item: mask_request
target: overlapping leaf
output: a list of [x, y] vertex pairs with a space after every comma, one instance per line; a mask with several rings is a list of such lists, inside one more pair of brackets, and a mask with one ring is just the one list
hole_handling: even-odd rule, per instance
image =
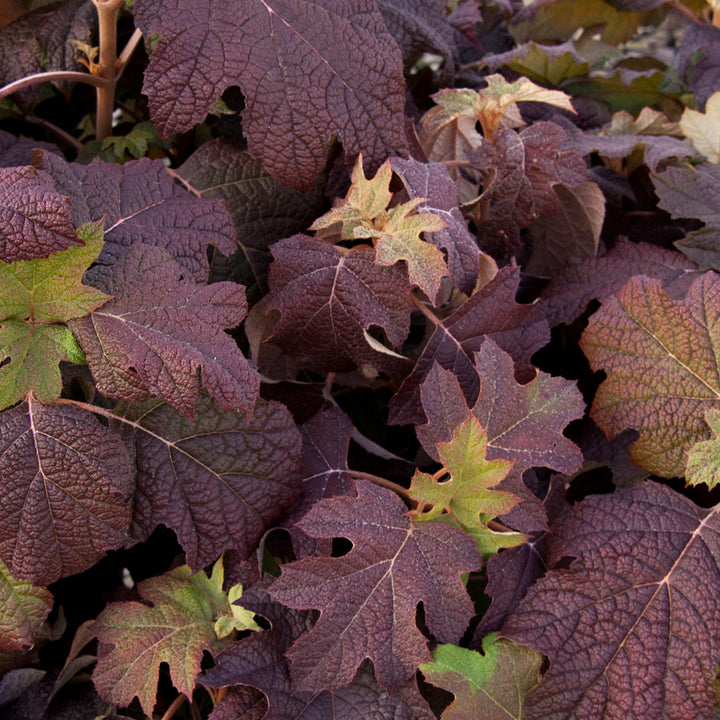
[[680, 121], [680, 125], [686, 137], [691, 140], [702, 156], [712, 163], [720, 163], [720, 92], [716, 92], [708, 99], [703, 113], [687, 108], [684, 111]]
[[87, 569], [103, 556], [105, 551], [124, 545], [131, 512], [129, 501], [133, 486], [133, 473], [125, 446], [119, 438], [102, 425], [88, 412], [71, 405], [42, 404], [31, 395], [24, 402], [0, 415], [0, 475], [5, 489], [0, 497], [0, 553], [13, 575], [46, 585], [62, 577]]
[[419, 509], [414, 511], [413, 518], [419, 520], [440, 519], [456, 526], [474, 538], [483, 556], [494, 554], [501, 548], [516, 546], [527, 539], [524, 534], [513, 532], [503, 532], [491, 529], [487, 523], [495, 517], [506, 514], [522, 500], [510, 492], [500, 490], [496, 487], [507, 475], [513, 463], [506, 460], [486, 460], [487, 434], [475, 417], [470, 416], [454, 429], [451, 441], [437, 443], [437, 452], [443, 465], [442, 469], [433, 475], [417, 471], [414, 476], [409, 491], [411, 497], [419, 503]]
[[233, 340], [222, 330], [237, 327], [245, 316], [247, 308], [243, 286], [229, 282], [201, 285], [184, 279], [184, 270], [161, 248], [136, 243], [111, 266], [97, 266], [91, 273], [91, 283], [116, 297], [89, 315], [71, 321], [70, 326], [84, 351], [98, 387], [104, 393], [114, 398], [131, 401], [159, 397], [191, 417], [201, 386], [226, 409], [236, 406], [250, 413], [258, 392], [259, 378]]
[[187, 562], [194, 568], [205, 566], [225, 550], [234, 549], [247, 558], [267, 528], [294, 499], [299, 482], [300, 437], [288, 411], [278, 403], [258, 399], [250, 419], [236, 410], [226, 412], [202, 394], [192, 420], [158, 401], [119, 406], [116, 424], [136, 457], [137, 474], [132, 533], [136, 539], [146, 539], [159, 523], [174, 530], [186, 554]]
[[606, 495], [592, 496], [575, 506], [553, 527], [550, 567], [565, 557], [577, 557], [569, 569], [553, 570], [536, 584], [502, 627], [502, 635], [548, 655], [551, 664], [540, 685], [528, 698], [526, 719], [561, 720], [570, 717], [580, 720], [621, 715], [634, 718], [710, 718], [715, 700], [715, 675], [720, 656], [718, 569], [720, 526], [717, 507], [705, 511], [673, 490], [652, 482]]
[[492, 272], [494, 263], [489, 256], [481, 255], [476, 239], [470, 232], [459, 208], [459, 189], [442, 163], [422, 163], [412, 158], [407, 159], [392, 157], [391, 162], [392, 170], [400, 176], [411, 199], [425, 197], [425, 201], [417, 207], [419, 213], [427, 212], [437, 216], [445, 223], [445, 227], [427, 234], [424, 239], [447, 252], [447, 263], [453, 283], [466, 294], [471, 294], [477, 282], [479, 265]]
[[136, 243], [146, 243], [165, 248], [190, 276], [200, 282], [206, 282], [208, 274], [207, 245], [212, 244], [228, 256], [237, 249], [236, 236], [228, 210], [222, 202], [197, 197], [176, 184], [162, 161], [146, 159], [133, 160], [124, 164], [108, 163], [96, 159], [87, 165], [66, 162], [62, 157], [44, 152], [32, 160], [53, 177], [58, 191], [70, 198], [75, 225], [104, 219], [105, 244], [101, 258], [102, 262], [113, 262], [125, 252], [125, 248]]
[[585, 163], [575, 150], [560, 150], [560, 144], [568, 137], [558, 124], [538, 121], [518, 134], [513, 129], [502, 129], [497, 132], [494, 143], [484, 142], [470, 157], [471, 165], [486, 174], [482, 193], [476, 202], [489, 206], [489, 216], [479, 227], [480, 246], [493, 253], [512, 252], [518, 247], [520, 230], [540, 215], [555, 212], [560, 208], [560, 202], [552, 187], [560, 183], [572, 187], [585, 183], [589, 178]]
[[688, 83], [695, 96], [697, 104], [702, 106], [719, 87], [720, 75], [720, 62], [718, 62], [718, 50], [720, 50], [720, 28], [708, 23], [690, 23], [683, 34], [680, 44], [676, 62], [676, 66], [679, 76]]
[[433, 636], [444, 642], [458, 642], [473, 611], [460, 577], [461, 573], [478, 568], [481, 560], [472, 540], [460, 531], [445, 524], [433, 522], [411, 523], [405, 515], [406, 507], [395, 494], [364, 481], [357, 480], [358, 497], [338, 497], [322, 500], [298, 523], [303, 530], [314, 537], [345, 537], [353, 543], [353, 549], [341, 558], [309, 558], [284, 566], [280, 578], [270, 587], [270, 594], [284, 604], [296, 609], [317, 608], [322, 612], [313, 629], [299, 638], [288, 652], [294, 685], [297, 690], [317, 692], [347, 686], [366, 657], [372, 661], [379, 684], [389, 690], [396, 690], [407, 683], [420, 663], [429, 659], [426, 641], [416, 626], [417, 603], [423, 602], [426, 624]]
[[269, 281], [271, 290], [267, 309], [279, 311], [280, 317], [273, 329], [271, 339], [299, 363], [315, 370], [349, 370], [357, 364], [383, 368], [389, 363], [397, 366], [399, 360], [373, 349], [364, 334], [372, 325], [382, 328], [392, 346], [397, 347], [406, 339], [409, 329], [411, 305], [406, 271], [399, 265], [385, 267], [374, 263], [374, 250], [362, 249], [349, 251], [303, 235], [297, 235], [273, 244], [272, 252], [275, 259], [270, 269]]
[[452, 370], [458, 379], [470, 405], [475, 402], [479, 389], [479, 383], [473, 362], [473, 353], [480, 348], [486, 336], [492, 337], [495, 342], [513, 357], [518, 375], [525, 379], [533, 376], [534, 370], [530, 362], [531, 355], [549, 341], [549, 329], [543, 313], [539, 307], [529, 304], [522, 305], [514, 302], [519, 280], [519, 269], [506, 267], [500, 270], [494, 278], [473, 295], [455, 312], [436, 326], [433, 333], [411, 372], [405, 379], [390, 403], [389, 422], [396, 424], [422, 423], [423, 419], [419, 393], [420, 386], [435, 362], [444, 368]]
[[247, 101], [242, 120], [250, 150], [275, 177], [298, 189], [308, 189], [324, 167], [328, 140], [334, 132], [339, 136], [347, 153], [353, 157], [362, 152], [375, 168], [390, 154], [404, 149], [403, 112], [405, 99], [401, 54], [374, 3], [359, 0], [337, 3], [330, 0], [313, 0], [300, 6], [282, 1], [196, 2], [190, 0], [154, 2], [142, 1], [135, 4], [135, 22], [146, 37], [161, 36], [151, 51], [143, 89], [150, 97], [150, 114], [164, 135], [185, 131], [203, 120], [217, 98], [231, 85], [239, 85]]
[[662, 173], [653, 176], [653, 181], [659, 200], [659, 206], [668, 211], [675, 217], [691, 217], [701, 219], [705, 224], [704, 228], [691, 232], [684, 238], [676, 243], [676, 247], [704, 269], [711, 268], [720, 270], [720, 189], [720, 166], [704, 163], [696, 167], [669, 167]]
[[420, 665], [420, 670], [429, 682], [452, 692], [456, 699], [442, 714], [442, 720], [519, 720], [524, 717], [524, 705], [527, 695], [540, 679], [540, 670], [543, 660], [541, 655], [526, 647], [517, 646], [504, 639], [499, 639], [495, 635], [486, 637], [483, 643], [483, 653], [451, 645], [440, 645], [433, 651], [433, 662]]
[[[414, 680], [391, 695], [380, 688], [374, 678], [372, 669], [366, 661], [348, 686], [314, 693], [297, 690], [292, 686], [288, 663], [284, 655], [296, 640], [311, 629], [315, 617], [315, 613], [288, 610], [270, 600], [264, 590], [253, 588], [242, 598], [245, 605], [267, 619], [273, 625], [269, 631], [253, 635], [222, 652], [217, 659], [217, 665], [202, 678], [202, 684], [214, 688], [228, 686], [254, 687], [262, 690], [267, 699], [268, 708], [266, 720], [365, 720], [370, 715], [378, 720], [431, 720], [433, 716], [419, 694]], [[233, 703], [236, 714], [231, 717], [244, 717], [238, 713], [252, 707], [255, 698], [250, 697]]]
[[402, 260], [406, 263], [410, 283], [419, 287], [433, 302], [436, 298], [442, 278], [448, 274], [448, 268], [440, 250], [420, 237], [421, 233], [430, 233], [444, 229], [447, 223], [437, 215], [431, 212], [417, 213], [417, 208], [426, 198], [415, 198], [387, 209], [393, 195], [389, 189], [392, 173], [390, 161], [386, 161], [370, 181], [365, 176], [360, 155], [351, 176], [352, 183], [345, 199], [327, 213], [314, 222], [310, 229], [320, 230], [330, 228], [339, 223], [341, 227], [340, 235], [343, 240], [372, 238], [376, 250], [375, 259], [380, 265], [391, 266]]
[[0, 378], [0, 408], [5, 408], [21, 400], [32, 389], [41, 401], [51, 401], [60, 395], [62, 385], [58, 363], [63, 360], [84, 362], [83, 354], [72, 334], [64, 324], [73, 318], [81, 316], [103, 304], [110, 296], [80, 282], [83, 274], [100, 252], [103, 242], [102, 225], [98, 223], [85, 226], [79, 230], [79, 241], [86, 243], [78, 247], [70, 247], [47, 258], [0, 264]]
[[720, 435], [720, 410], [710, 407], [705, 413], [705, 420], [714, 436], [709, 440], [697, 443], [689, 451], [686, 472], [686, 479], [689, 484], [697, 484], [704, 483], [712, 490], [720, 481], [720, 443], [718, 439]]
[[707, 409], [720, 407], [720, 369], [717, 358], [720, 351], [720, 280], [714, 272], [708, 272], [694, 280], [683, 300], [675, 301], [662, 289], [660, 281], [643, 276], [633, 277], [617, 295], [607, 299], [593, 317], [581, 340], [581, 346], [594, 369], [603, 369], [607, 376], [595, 396], [591, 416], [608, 435], [615, 435], [628, 428], [637, 429], [639, 438], [632, 447], [632, 460], [649, 471], [667, 477], [684, 474], [688, 450], [697, 442], [710, 437], [703, 415]]
[[15, 578], [9, 571], [6, 565], [0, 559], [0, 651], [5, 652], [31, 648], [38, 631], [52, 609], [53, 601], [52, 594], [45, 588], [35, 586], [26, 581]]
[[[561, 433], [567, 424], [583, 415], [585, 406], [579, 391], [573, 382], [538, 371], [536, 377], [522, 386], [514, 378], [512, 359], [490, 338], [486, 338], [474, 357], [475, 365], [480, 381], [480, 390], [476, 401], [472, 406], [472, 412], [486, 431], [488, 439], [487, 459], [492, 460], [501, 458], [514, 461], [516, 473], [532, 467], [547, 467], [568, 473], [575, 472], [582, 463], [582, 455], [578, 447]], [[433, 446], [451, 440], [454, 428], [465, 416], [467, 410], [454, 401], [462, 390], [451, 372], [438, 367], [426, 381], [429, 392], [422, 392], [423, 407], [428, 423], [417, 428], [417, 434], [427, 451], [435, 457], [437, 452]], [[453, 402], [446, 402], [444, 396], [449, 392], [434, 393], [432, 385], [440, 382], [448, 384]]]
[[530, 225], [529, 230], [533, 243], [531, 256], [523, 268], [526, 273], [538, 276], [552, 277], [563, 269], [572, 257], [593, 257], [597, 254], [605, 213], [605, 198], [600, 188], [593, 182], [586, 182], [572, 188], [560, 183], [552, 185], [553, 192], [558, 196], [558, 209], [555, 213], [543, 215]]
[[[202, 570], [194, 574], [188, 566], [179, 567], [165, 574], [139, 583], [138, 588], [141, 597], [152, 606], [135, 602], [111, 603], [99, 616], [93, 627], [99, 641], [97, 665], [93, 673], [93, 681], [98, 692], [106, 701], [122, 705], [128, 705], [137, 696], [145, 713], [150, 717], [155, 703], [160, 663], [168, 663], [172, 681], [180, 692], [191, 698], [204, 652], [217, 653], [229, 644], [229, 638], [218, 638], [215, 625], [220, 618], [233, 616], [233, 606], [223, 587], [222, 561], [217, 562], [210, 578]], [[255, 629], [251, 614], [246, 620], [244, 629]]]
[[666, 288], [674, 284], [684, 287], [688, 279], [697, 276], [697, 266], [678, 253], [646, 243], [633, 243], [620, 237], [614, 247], [605, 254], [595, 259], [572, 260], [562, 273], [554, 277], [544, 291], [539, 302], [551, 326], [561, 323], [570, 324], [585, 311], [591, 300], [596, 299], [602, 300], [619, 291], [632, 276], [642, 274], [659, 279]]
[[52, 178], [46, 173], [27, 166], [19, 167], [0, 168], [0, 261], [7, 263], [14, 261], [48, 257], [52, 253], [81, 243], [73, 227], [70, 201], [56, 190]]
[[223, 280], [231, 279], [246, 285], [249, 301], [267, 291], [267, 269], [271, 260], [269, 247], [272, 242], [306, 229], [324, 208], [325, 199], [319, 184], [306, 194], [301, 194], [290, 188], [280, 185], [249, 153], [222, 139], [206, 142], [175, 171], [186, 187], [208, 200], [225, 199], [237, 232], [239, 248], [231, 259], [214, 256], [211, 268], [211, 278]]

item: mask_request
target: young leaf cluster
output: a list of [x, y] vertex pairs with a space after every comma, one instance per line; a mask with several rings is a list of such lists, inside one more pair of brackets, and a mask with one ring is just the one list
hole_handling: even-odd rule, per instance
[[[0, 717], [231, 720], [505, 720], [710, 719], [717, 713], [720, 658], [720, 192], [720, 9], [715, 1], [435, 0], [159, 1], [68, 0], [9, 4], [0, 19], [0, 220]], [[93, 106], [75, 80], [98, 89]]]

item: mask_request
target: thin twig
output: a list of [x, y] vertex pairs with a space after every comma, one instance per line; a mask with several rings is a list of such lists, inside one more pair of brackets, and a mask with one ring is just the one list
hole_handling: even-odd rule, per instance
[[58, 80], [71, 82], [73, 81], [82, 82], [94, 86], [98, 88], [106, 84], [105, 80], [99, 77], [84, 72], [74, 71], [50, 71], [48, 72], [36, 73], [12, 82], [0, 88], [0, 98], [5, 97], [24, 88], [35, 84], [54, 81]]
[[76, 138], [61, 128], [47, 120], [33, 115], [31, 115], [24, 118], [29, 123], [42, 127], [57, 136], [77, 152], [80, 152], [84, 145]]
[[377, 485], [390, 490], [398, 494], [414, 506], [417, 504], [410, 494], [408, 489], [387, 479], [365, 472], [351, 469], [345, 472], [347, 472], [353, 477], [367, 480]]
[[176, 697], [163, 715], [161, 720], [170, 720], [175, 714], [185, 701], [189, 701], [187, 697], [183, 694], [181, 694]]
[[118, 57], [116, 65], [116, 73], [115, 80], [117, 81], [121, 77], [134, 51], [142, 38], [142, 32], [138, 29], [136, 29], [126, 44], [124, 48]]

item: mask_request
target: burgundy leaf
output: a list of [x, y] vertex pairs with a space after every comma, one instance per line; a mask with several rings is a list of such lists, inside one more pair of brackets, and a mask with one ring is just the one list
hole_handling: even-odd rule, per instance
[[323, 498], [344, 495], [355, 496], [357, 492], [352, 473], [348, 468], [347, 459], [349, 443], [354, 429], [351, 420], [338, 408], [332, 408], [317, 414], [300, 427], [303, 445], [303, 479], [300, 499], [294, 505], [281, 525], [287, 529], [291, 536], [296, 557], [319, 554], [319, 548], [324, 548], [331, 552], [331, 542], [311, 538], [297, 526], [296, 522], [309, 511], [312, 506]]
[[490, 217], [479, 225], [480, 245], [492, 254], [512, 252], [518, 247], [520, 230], [540, 214], [557, 211], [560, 203], [551, 186], [560, 182], [572, 188], [590, 179], [584, 160], [575, 150], [558, 150], [567, 135], [559, 125], [551, 122], [536, 122], [518, 134], [513, 129], [502, 129], [497, 132], [493, 142], [485, 141], [471, 156], [472, 166], [488, 174], [491, 178], [480, 199], [490, 204]]
[[[470, 646], [476, 649], [481, 649], [483, 638], [490, 633], [499, 630], [508, 614], [517, 607], [531, 585], [544, 574], [547, 568], [545, 558], [548, 533], [547, 535], [547, 523], [545, 529], [537, 532], [523, 545], [506, 549], [488, 558], [486, 568], [488, 580], [484, 592], [492, 598], [490, 606], [484, 613], [474, 635]], [[565, 506], [565, 485], [558, 475], [553, 477], [542, 501], [543, 508], [548, 521], [554, 521]]]
[[[264, 720], [365, 720], [369, 717], [379, 720], [430, 720], [434, 717], [421, 697], [413, 680], [396, 693], [389, 694], [377, 686], [370, 664], [365, 662], [349, 685], [335, 690], [324, 690], [316, 694], [294, 690], [291, 684], [289, 665], [284, 655], [298, 637], [311, 629], [315, 615], [307, 612], [291, 611], [271, 601], [263, 589], [253, 588], [242, 595], [243, 606], [265, 617], [273, 625], [269, 631], [258, 633], [232, 646], [218, 656], [216, 665], [202, 678], [201, 683], [209, 687], [239, 686], [243, 689], [249, 686], [262, 690], [267, 699], [268, 713]], [[234, 700], [239, 708], [251, 707], [252, 697], [243, 705]], [[239, 716], [232, 714], [232, 720]]]
[[291, 416], [280, 403], [258, 400], [250, 419], [235, 410], [224, 412], [205, 396], [201, 396], [196, 407], [196, 417], [191, 420], [158, 401], [134, 405], [121, 405], [117, 410], [117, 423], [134, 452], [137, 465], [137, 479], [132, 532], [136, 539], [145, 540], [160, 523], [175, 531], [192, 568], [199, 568], [213, 561], [225, 550], [234, 549], [246, 558], [254, 551], [261, 535], [295, 498], [299, 480], [300, 440]]
[[317, 370], [341, 371], [365, 364], [381, 368], [389, 365], [398, 366], [398, 358], [378, 352], [370, 344], [364, 333], [374, 325], [383, 329], [392, 346], [397, 347], [405, 340], [409, 330], [412, 305], [409, 295], [409, 285], [405, 269], [399, 264], [389, 267], [375, 264], [373, 249], [346, 250], [303, 235], [297, 235], [273, 244], [272, 252], [275, 259], [270, 269], [269, 281], [271, 290], [268, 309], [280, 311], [280, 319], [274, 327], [271, 340], [302, 365]]
[[550, 333], [544, 314], [539, 306], [530, 304], [521, 305], [514, 301], [520, 278], [519, 268], [505, 267], [446, 320], [438, 324], [413, 369], [390, 402], [389, 422], [393, 424], [417, 424], [423, 422], [424, 416], [420, 403], [419, 388], [435, 361], [442, 367], [453, 371], [460, 383], [468, 403], [472, 405], [477, 399], [479, 384], [473, 361], [473, 353], [481, 347], [485, 337], [489, 336], [515, 360], [517, 375], [523, 378], [533, 377], [534, 369], [530, 362], [531, 355], [550, 340]]
[[116, 297], [88, 315], [71, 321], [70, 326], [84, 351], [99, 389], [111, 397], [131, 401], [159, 397], [191, 417], [201, 384], [224, 408], [238, 407], [250, 413], [258, 393], [259, 378], [230, 336], [222, 329], [237, 327], [244, 317], [247, 309], [243, 287], [230, 282], [202, 285], [183, 279], [183, 269], [161, 248], [138, 244], [133, 246], [112, 266], [96, 266], [87, 277], [96, 287]]
[[275, 241], [307, 229], [324, 208], [325, 199], [319, 182], [305, 195], [279, 184], [249, 153], [221, 138], [204, 144], [175, 171], [185, 186], [203, 198], [225, 200], [229, 209], [237, 232], [239, 249], [232, 260], [216, 256], [211, 265], [211, 279], [232, 279], [245, 285], [250, 296], [252, 290], [257, 297], [267, 292], [267, 270], [271, 260], [269, 246]]
[[443, 56], [445, 60], [442, 70], [443, 77], [447, 78], [453, 75], [455, 67], [454, 57], [455, 51], [455, 30], [450, 24], [444, 0], [432, 0], [420, 3], [409, 0], [378, 0], [377, 4], [388, 30], [398, 43], [402, 51], [406, 71], [409, 71], [424, 52], [429, 52]]
[[176, 184], [162, 161], [146, 159], [133, 160], [121, 165], [95, 159], [88, 165], [69, 163], [60, 157], [43, 152], [37, 155], [35, 162], [52, 175], [58, 189], [71, 199], [75, 223], [79, 225], [104, 218], [105, 244], [100, 260], [108, 263], [123, 255], [125, 247], [140, 242], [163, 247], [196, 281], [205, 282], [208, 276], [207, 248], [210, 243], [227, 255], [237, 249], [236, 236], [229, 213], [223, 203], [196, 197]]
[[56, 191], [52, 178], [47, 173], [28, 167], [0, 168], [0, 261], [9, 262], [47, 257], [52, 253], [82, 243], [74, 229], [70, 200]]
[[708, 23], [689, 23], [680, 43], [676, 64], [677, 70], [681, 79], [688, 82], [693, 93], [698, 106], [703, 107], [708, 99], [720, 86], [720, 63], [718, 59], [720, 55], [720, 29]]
[[675, 217], [693, 217], [705, 222], [705, 227], [700, 230], [689, 233], [686, 237], [675, 243], [676, 247], [702, 268], [720, 269], [720, 213], [718, 184], [720, 180], [720, 165], [704, 163], [696, 167], [669, 167], [662, 173], [653, 176], [653, 183], [659, 199], [659, 206], [668, 211]]
[[502, 634], [548, 655], [551, 667], [528, 700], [527, 719], [558, 720], [571, 717], [581, 720], [600, 717], [653, 718], [710, 718], [715, 700], [715, 672], [720, 659], [720, 606], [718, 588], [720, 550], [718, 508], [704, 510], [671, 489], [654, 483], [645, 483], [634, 488], [618, 490], [613, 495], [592, 496], [570, 509], [554, 526], [547, 555], [550, 568], [566, 556], [577, 558], [568, 569], [553, 570], [536, 584], [504, 624]]
[[47, 585], [62, 577], [87, 569], [100, 559], [106, 550], [124, 545], [131, 512], [129, 499], [133, 489], [133, 474], [126, 450], [120, 438], [103, 426], [88, 412], [72, 405], [42, 404], [31, 395], [19, 405], [0, 414], [0, 475], [3, 479], [3, 492], [0, 496], [0, 553], [13, 575], [31, 579], [34, 583]]
[[358, 497], [338, 497], [321, 500], [300, 522], [300, 527], [311, 536], [322, 538], [345, 537], [353, 543], [353, 549], [343, 557], [306, 558], [283, 567], [282, 574], [270, 589], [270, 595], [284, 604], [296, 609], [317, 608], [322, 612], [313, 629], [299, 638], [288, 652], [293, 686], [299, 691], [317, 692], [347, 686], [366, 657], [372, 661], [379, 684], [392, 692], [406, 684], [420, 663], [429, 660], [428, 643], [416, 627], [417, 606], [422, 601], [428, 630], [441, 642], [458, 643], [474, 611], [459, 574], [481, 567], [481, 559], [472, 539], [457, 529], [440, 522], [411, 522], [406, 516], [406, 507], [395, 494], [364, 481], [357, 480]]
[[562, 323], [569, 324], [585, 311], [590, 301], [594, 299], [602, 300], [613, 295], [621, 289], [632, 276], [642, 274], [661, 279], [666, 286], [680, 279], [696, 277], [697, 266], [678, 253], [645, 243], [633, 243], [620, 237], [614, 247], [600, 258], [571, 261], [562, 273], [554, 277], [542, 294], [540, 302], [551, 327]]
[[59, 153], [59, 148], [49, 143], [31, 140], [27, 138], [20, 137], [16, 137], [0, 129], [0, 167], [5, 168], [20, 166], [30, 165], [32, 157], [33, 151], [37, 149], [52, 153]]
[[[561, 433], [566, 425], [584, 414], [585, 405], [575, 383], [537, 371], [536, 377], [524, 385], [518, 384], [514, 377], [512, 359], [488, 337], [474, 357], [480, 384], [480, 391], [472, 411], [488, 434], [487, 460], [506, 459], [515, 462], [515, 471], [521, 473], [530, 467], [547, 467], [566, 473], [575, 472], [582, 463], [582, 455], [578, 447]], [[428, 423], [417, 428], [416, 432], [424, 447], [433, 455], [432, 446], [450, 440], [455, 425], [463, 408], [457, 408], [460, 391], [459, 383], [450, 371], [438, 368], [428, 376], [422, 392], [423, 407]]]
[[[406, 159], [394, 157], [391, 162], [392, 170], [401, 177], [411, 199], [418, 198], [425, 198], [426, 202], [417, 207], [420, 212], [430, 212], [440, 217], [446, 224], [446, 228], [424, 235], [428, 241], [446, 251], [448, 265], [453, 283], [461, 290], [468, 295], [472, 293], [478, 278], [478, 266], [481, 254], [476, 240], [470, 232], [459, 208], [459, 196], [458, 183], [452, 180], [445, 166], [440, 163], [422, 163], [412, 158]], [[482, 256], [486, 262], [493, 263], [489, 257]]]
[[[97, 22], [94, 8], [89, 0], [67, 0], [61, 3], [33, 3], [33, 10], [0, 29], [0, 86], [34, 73], [57, 70], [82, 70], [82, 66], [75, 61], [78, 54], [73, 41], [91, 43], [93, 27]], [[23, 107], [44, 98], [41, 91], [37, 86], [23, 89], [13, 96]], [[61, 86], [67, 86], [67, 82], [57, 82]]]
[[160, 37], [150, 54], [143, 90], [150, 97], [149, 112], [164, 136], [187, 130], [203, 120], [217, 98], [231, 85], [239, 85], [247, 101], [242, 120], [251, 153], [261, 160], [264, 167], [283, 182], [300, 190], [309, 188], [325, 164], [327, 144], [333, 132], [339, 136], [347, 153], [353, 157], [361, 153], [375, 168], [392, 152], [403, 151], [406, 145], [403, 126], [404, 84], [400, 52], [374, 3], [367, 0], [310, 0], [299, 5], [285, 0], [228, 2], [184, 0], [138, 1], [134, 7], [136, 24], [148, 39], [156, 32]]

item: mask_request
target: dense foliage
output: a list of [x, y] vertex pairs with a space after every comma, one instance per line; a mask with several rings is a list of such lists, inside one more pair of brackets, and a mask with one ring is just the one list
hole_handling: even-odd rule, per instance
[[0, 199], [0, 718], [184, 718], [218, 720], [508, 720], [713, 718], [720, 653], [720, 213], [720, 6], [715, 0], [152, 0], [12, 0], [0, 13]]

